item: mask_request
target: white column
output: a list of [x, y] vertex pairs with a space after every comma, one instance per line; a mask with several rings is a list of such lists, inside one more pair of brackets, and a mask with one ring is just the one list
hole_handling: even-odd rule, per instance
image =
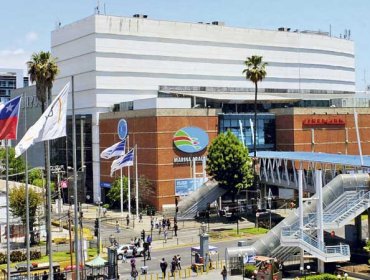
[[[318, 199], [317, 204], [316, 202], [317, 223], [317, 238], [319, 243], [319, 247], [324, 245], [324, 241], [323, 220], [323, 207], [322, 186], [322, 170], [316, 170], [315, 174], [316, 184], [316, 195]], [[323, 273], [324, 271], [324, 262], [323, 262], [318, 259], [318, 272]]]
[[136, 175], [135, 181], [136, 195], [135, 193], [136, 209], [136, 217], [138, 220], [139, 216], [139, 198], [138, 181], [138, 170], [137, 163], [138, 165], [137, 145], [135, 145], [135, 177]]
[[[304, 170], [300, 169], [298, 171], [298, 179], [299, 203], [299, 227], [301, 232], [303, 232], [304, 228], [304, 223], [303, 219], [304, 215], [303, 194], [303, 171]], [[300, 267], [304, 267], [304, 251], [301, 247], [300, 252]]]
[[120, 170], [120, 192], [121, 208], [121, 215], [123, 218], [123, 182], [122, 167]]
[[[128, 166], [128, 195], [127, 193], [128, 197], [128, 214], [130, 218], [131, 216], [131, 192], [130, 185], [131, 187], [130, 181], [131, 183], [130, 174], [130, 166]], [[127, 136], [127, 143], [126, 148], [128, 152], [130, 150], [129, 141], [129, 136]]]

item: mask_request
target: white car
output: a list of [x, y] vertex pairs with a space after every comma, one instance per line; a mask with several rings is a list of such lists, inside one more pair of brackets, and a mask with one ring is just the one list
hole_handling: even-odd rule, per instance
[[[122, 260], [124, 255], [127, 257], [130, 257], [143, 256], [144, 254], [144, 249], [141, 247], [137, 247], [134, 245], [128, 244], [124, 244], [126, 245], [120, 245], [117, 250], [117, 256], [118, 260]], [[133, 256], [133, 250], [136, 249], [136, 253], [135, 256]]]

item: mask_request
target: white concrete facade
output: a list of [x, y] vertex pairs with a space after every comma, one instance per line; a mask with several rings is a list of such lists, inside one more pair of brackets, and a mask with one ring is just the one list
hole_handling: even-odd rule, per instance
[[252, 84], [246, 81], [242, 74], [246, 57], [253, 55], [262, 55], [264, 60], [268, 62], [266, 79], [260, 84], [261, 90], [297, 95], [324, 93], [355, 93], [355, 76], [354, 45], [352, 41], [321, 35], [305, 33], [249, 29], [194, 23], [173, 22], [136, 18], [94, 15], [60, 28], [52, 32], [51, 46], [53, 55], [57, 57], [61, 72], [53, 88], [57, 90], [73, 75], [75, 76], [76, 108], [78, 113], [93, 113], [93, 147], [94, 199], [100, 196], [99, 143], [99, 130], [98, 123], [99, 113], [110, 111], [113, 104], [138, 99], [157, 97], [159, 86], [244, 88], [253, 88]]

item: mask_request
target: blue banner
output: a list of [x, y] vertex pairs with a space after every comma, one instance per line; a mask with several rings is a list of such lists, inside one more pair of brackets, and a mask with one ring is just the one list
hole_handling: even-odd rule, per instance
[[100, 187], [103, 188], [111, 188], [111, 183], [107, 182], [100, 182]]
[[189, 178], [185, 179], [176, 179], [175, 182], [175, 195], [178, 196], [184, 196], [188, 195], [192, 192], [199, 188], [204, 182], [203, 178], [196, 178], [195, 180], [192, 178]]

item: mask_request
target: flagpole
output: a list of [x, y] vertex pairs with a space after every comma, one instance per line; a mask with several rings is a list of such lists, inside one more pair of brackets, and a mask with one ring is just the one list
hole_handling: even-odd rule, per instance
[[[52, 237], [51, 216], [51, 190], [50, 186], [51, 182], [50, 173], [50, 141], [46, 139], [46, 164], [45, 168], [46, 174], [46, 184], [47, 206], [47, 228], [48, 234], [47, 232], [48, 237], [47, 244], [49, 254], [48, 258], [49, 262], [49, 269], [50, 279], [53, 280], [54, 278], [53, 272], [52, 251]], [[47, 101], [47, 106], [49, 106], [49, 102], [48, 97], [46, 103]]]
[[6, 223], [7, 231], [6, 229], [7, 249], [7, 279], [11, 279], [10, 276], [10, 218], [9, 211], [10, 213], [9, 204], [9, 155], [8, 157], [9, 150], [8, 146], [9, 144], [9, 140], [5, 140], [6, 150]]
[[[130, 181], [131, 181], [130, 178], [130, 166], [128, 166], [128, 214], [130, 218], [131, 216], [131, 198]], [[127, 149], [129, 152], [129, 136], [127, 136]]]
[[[26, 237], [25, 235], [26, 241], [26, 247], [27, 267], [27, 279], [31, 279], [30, 270], [30, 231], [29, 226], [30, 222], [29, 211], [29, 194], [28, 173], [28, 153], [26, 149], [25, 154], [25, 181], [26, 201]], [[24, 128], [25, 134], [27, 131], [27, 118], [26, 105], [24, 101]]]
[[72, 93], [72, 133], [73, 141], [72, 139], [73, 149], [73, 163], [74, 191], [74, 220], [75, 250], [75, 254], [76, 276], [76, 280], [80, 280], [79, 267], [80, 263], [79, 256], [79, 252], [78, 248], [79, 244], [78, 238], [79, 240], [78, 227], [78, 203], [77, 180], [77, 170], [76, 147], [76, 128], [75, 109], [74, 86], [74, 76], [71, 77]]
[[123, 184], [122, 171], [122, 167], [120, 170], [120, 191], [121, 207], [121, 215], [123, 218]]
[[137, 143], [135, 146], [135, 174], [136, 178], [135, 179], [136, 193], [135, 197], [136, 205], [136, 217], [138, 220], [139, 214], [139, 204], [138, 197], [139, 199], [138, 194], [138, 177], [137, 160]]

